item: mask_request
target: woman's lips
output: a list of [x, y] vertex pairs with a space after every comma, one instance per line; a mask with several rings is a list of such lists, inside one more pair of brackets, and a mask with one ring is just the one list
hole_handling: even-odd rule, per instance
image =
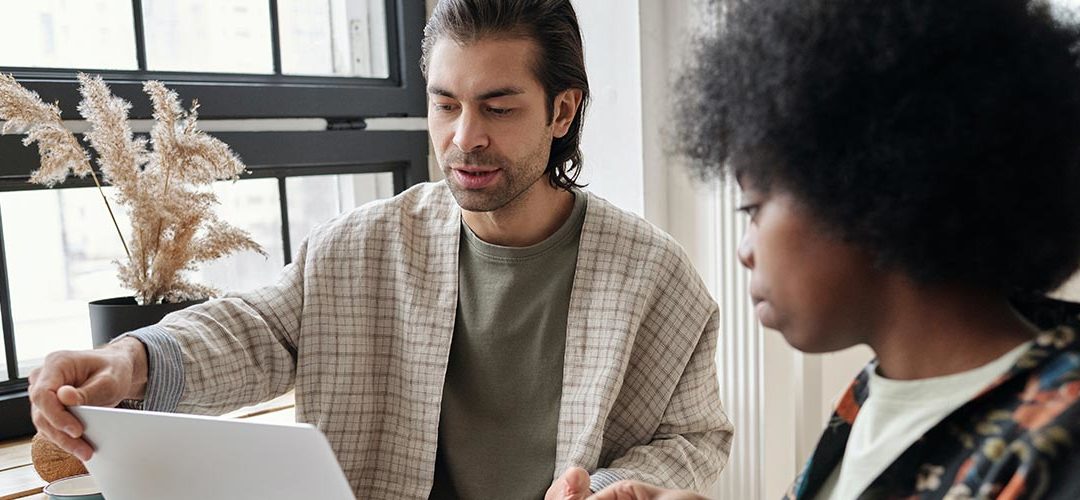
[[764, 323], [767, 310], [768, 306], [768, 302], [762, 298], [755, 295], [751, 295], [751, 298], [755, 314], [755, 315], [760, 322]]

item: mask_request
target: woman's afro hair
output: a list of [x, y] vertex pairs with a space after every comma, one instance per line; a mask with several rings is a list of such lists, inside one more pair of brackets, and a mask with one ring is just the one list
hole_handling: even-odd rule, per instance
[[780, 189], [793, 195], [839, 237], [873, 251], [882, 267], [899, 269], [921, 283], [952, 283], [1010, 293], [1044, 293], [1062, 284], [1080, 264], [1080, 76], [1076, 52], [1080, 35], [1075, 22], [1041, 2], [1012, 0], [717, 0], [710, 5], [718, 22], [713, 31], [695, 40], [695, 59], [680, 81], [677, 104], [679, 147], [704, 176], [734, 176], [763, 190]]

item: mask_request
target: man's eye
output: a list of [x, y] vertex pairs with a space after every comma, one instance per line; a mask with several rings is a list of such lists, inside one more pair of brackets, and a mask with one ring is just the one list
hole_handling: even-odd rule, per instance
[[513, 109], [509, 108], [501, 108], [489, 107], [488, 110], [491, 114], [498, 116], [506, 116], [512, 113]]
[[435, 110], [441, 112], [446, 112], [453, 111], [454, 107], [453, 105], [449, 104], [441, 104], [437, 103], [433, 105]]

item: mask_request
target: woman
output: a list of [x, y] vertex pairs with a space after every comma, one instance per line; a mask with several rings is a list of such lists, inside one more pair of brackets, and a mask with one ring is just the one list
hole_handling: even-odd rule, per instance
[[[752, 275], [750, 290], [758, 319], [803, 352], [822, 353], [866, 343], [877, 355], [848, 388], [805, 469], [786, 496], [801, 499], [908, 498], [1080, 498], [1080, 349], [1077, 314], [1071, 305], [1040, 298], [1061, 285], [1080, 266], [1080, 70], [1076, 69], [1080, 32], [1074, 22], [1040, 2], [1016, 0], [747, 0], [714, 3], [721, 18], [719, 33], [701, 40], [693, 72], [685, 79], [682, 130], [687, 153], [711, 175], [735, 177], [743, 191], [743, 210], [751, 222], [737, 253]], [[638, 483], [621, 483], [599, 493], [596, 498], [698, 498], [691, 493], [668, 491]]]

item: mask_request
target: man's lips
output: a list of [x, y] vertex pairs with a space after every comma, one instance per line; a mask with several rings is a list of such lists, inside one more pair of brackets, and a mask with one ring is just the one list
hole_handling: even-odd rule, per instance
[[496, 167], [473, 166], [467, 165], [457, 166], [451, 167], [451, 169], [474, 174], [493, 172], [500, 169]]
[[460, 168], [452, 168], [453, 177], [459, 185], [467, 189], [482, 189], [492, 184], [499, 175], [501, 169], [479, 169], [469, 170], [468, 167]]

